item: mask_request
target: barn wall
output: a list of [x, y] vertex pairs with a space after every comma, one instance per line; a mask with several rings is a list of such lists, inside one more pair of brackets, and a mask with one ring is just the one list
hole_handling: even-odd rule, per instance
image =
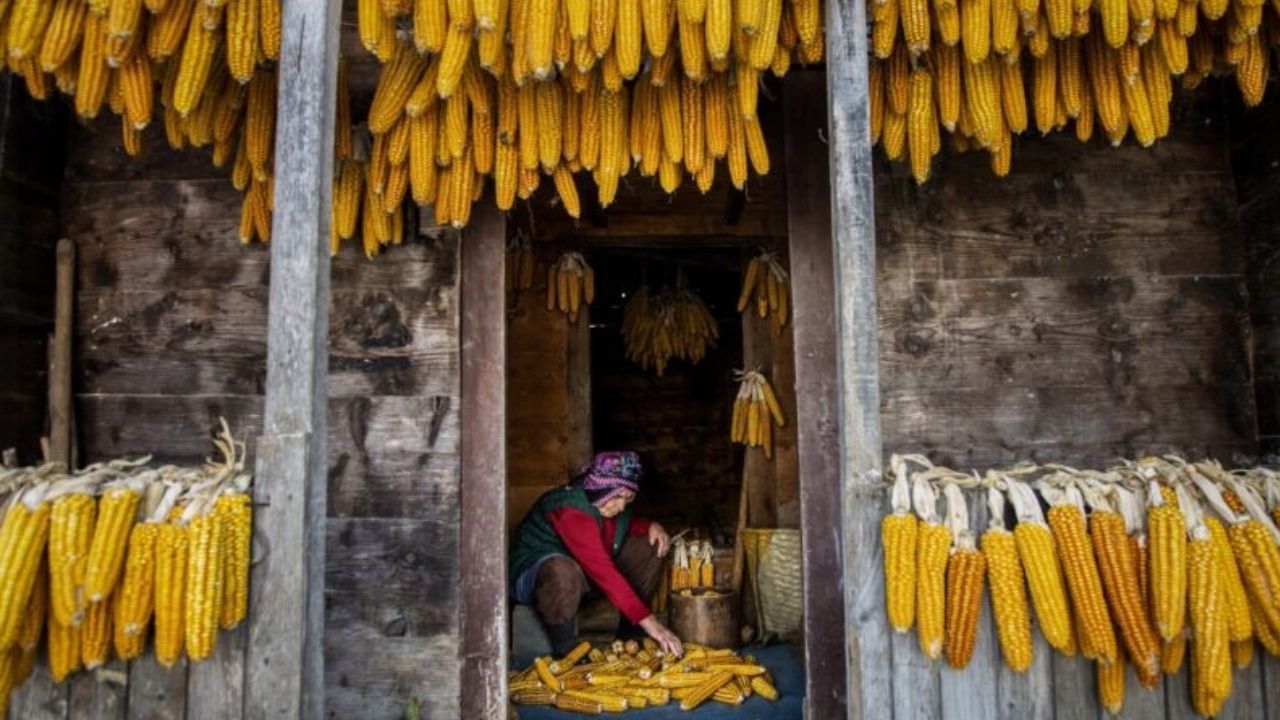
[[[408, 241], [390, 260], [371, 263], [349, 245], [333, 260], [332, 275], [326, 612], [327, 711], [331, 717], [399, 718], [411, 697], [421, 700], [426, 717], [446, 717], [457, 710], [458, 675], [458, 240], [451, 234]], [[75, 132], [63, 198], [63, 227], [79, 246], [76, 357], [77, 406], [85, 461], [153, 453], [157, 462], [198, 463], [211, 452], [210, 439], [219, 417], [226, 417], [237, 435], [253, 439], [260, 433], [265, 369], [268, 248], [237, 243], [240, 196], [202, 153], [168, 151], [158, 125], [151, 129], [143, 160], [124, 159], [113, 123]], [[133, 663], [118, 717], [205, 717], [229, 717], [240, 703], [245, 631], [222, 634], [218, 660], [164, 671], [148, 659]]]
[[1179, 106], [1173, 135], [1149, 149], [1081, 144], [1065, 134], [1016, 142], [1012, 174], [1003, 182], [991, 175], [986, 154], [944, 155], [929, 184], [917, 189], [902, 165], [877, 167], [876, 188], [883, 427], [886, 452], [918, 451], [960, 469], [993, 467], [1021, 460], [1060, 461], [1092, 466], [1147, 452], [1172, 451], [1231, 459], [1256, 452], [1256, 425], [1249, 359], [1250, 321], [1236, 198], [1223, 116], [1197, 105]]
[[[1251, 357], [1251, 304], [1237, 197], [1224, 115], [1197, 105], [1178, 106], [1174, 133], [1152, 148], [1088, 146], [1062, 135], [1017, 141], [1011, 177], [999, 182], [990, 173], [986, 154], [944, 154], [927, 186], [917, 187], [901, 165], [875, 167], [882, 425], [885, 454], [916, 451], [960, 470], [1008, 465], [1023, 459], [1094, 467], [1150, 452], [1175, 452], [1245, 463], [1258, 449]], [[1001, 663], [988, 599], [984, 601], [976, 653], [968, 669], [957, 672], [923, 659], [914, 634], [892, 636], [891, 684], [871, 692], [889, 697], [896, 717], [1101, 719], [1092, 664], [1050, 652], [1036, 630], [1034, 667], [1019, 676]], [[1259, 654], [1260, 661], [1234, 673], [1234, 691], [1221, 717], [1272, 717], [1280, 664]], [[1143, 691], [1129, 672], [1123, 718], [1191, 718], [1186, 670], [1154, 692]], [[986, 507], [970, 497], [975, 528], [985, 524]]]
[[35, 103], [27, 94], [21, 80], [7, 73], [0, 75], [0, 337], [4, 337], [0, 361], [0, 449], [15, 448], [21, 463], [33, 463], [41, 460], [39, 439], [44, 430], [47, 412], [47, 337], [52, 333], [55, 286], [54, 246], [58, 236], [58, 186], [62, 177], [65, 114], [60, 107]]

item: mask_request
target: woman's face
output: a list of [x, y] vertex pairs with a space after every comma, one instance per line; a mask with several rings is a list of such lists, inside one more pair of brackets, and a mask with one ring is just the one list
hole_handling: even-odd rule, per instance
[[598, 506], [599, 511], [601, 515], [607, 518], [613, 517], [620, 513], [635, 497], [635, 493], [629, 490], [624, 490], [602, 505]]

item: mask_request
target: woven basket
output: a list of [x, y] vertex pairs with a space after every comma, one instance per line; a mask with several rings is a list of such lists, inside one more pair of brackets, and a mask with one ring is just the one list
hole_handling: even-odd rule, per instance
[[801, 538], [798, 530], [778, 528], [747, 528], [742, 531], [748, 574], [747, 580], [757, 608], [757, 623], [762, 639], [794, 640], [799, 638], [802, 626], [803, 596], [801, 558]]

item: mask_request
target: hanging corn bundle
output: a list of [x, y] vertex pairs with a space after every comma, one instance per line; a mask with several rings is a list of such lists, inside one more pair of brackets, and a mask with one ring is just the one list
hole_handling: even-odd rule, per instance
[[0, 538], [0, 635], [1, 705], [8, 701], [8, 691], [20, 685], [30, 673], [42, 645], [52, 678], [59, 683], [81, 668], [95, 669], [115, 657], [126, 661], [142, 655], [153, 621], [156, 659], [163, 665], [176, 664], [184, 650], [192, 661], [208, 657], [214, 649], [217, 629], [229, 629], [243, 620], [247, 606], [251, 513], [242, 444], [234, 442], [225, 422], [215, 444], [224, 459], [201, 468], [143, 467], [150, 458], [97, 464], [68, 477], [57, 464], [0, 472], [0, 492], [8, 492]]
[[949, 133], [956, 151], [986, 150], [997, 177], [1010, 172], [1015, 137], [1033, 127], [1042, 135], [1071, 128], [1082, 143], [1100, 134], [1114, 147], [1129, 137], [1145, 148], [1170, 132], [1175, 83], [1192, 90], [1210, 76], [1232, 76], [1245, 106], [1258, 106], [1269, 83], [1271, 57], [1280, 37], [1280, 19], [1253, 0], [1219, 0], [1207, 3], [1094, 0], [1025, 3], [1012, 0], [969, 0], [931, 5], [923, 0], [868, 0], [873, 56], [869, 73], [871, 136], [890, 160], [905, 160], [918, 184], [928, 180], [933, 158], [942, 151], [941, 132]]
[[588, 306], [594, 301], [595, 291], [594, 271], [586, 262], [583, 256], [576, 252], [566, 252], [548, 268], [546, 306], [548, 311], [558, 311], [566, 315], [572, 323], [576, 323], [583, 306]]
[[772, 316], [779, 327], [784, 326], [787, 321], [789, 302], [789, 276], [778, 260], [776, 254], [769, 252], [764, 252], [749, 261], [737, 305], [738, 312], [744, 312], [754, 305], [755, 311], [760, 319]]
[[[536, 262], [536, 254], [533, 248], [532, 241], [520, 232], [507, 244], [507, 258], [505, 266], [506, 278], [506, 286], [515, 291], [529, 290], [533, 285]], [[594, 277], [592, 289], [594, 293]]]
[[734, 402], [731, 424], [731, 441], [749, 447], [759, 447], [763, 450], [765, 457], [771, 459], [773, 454], [773, 425], [785, 426], [785, 418], [773, 389], [762, 373], [757, 370], [736, 372], [740, 387]]
[[681, 537], [676, 537], [672, 542], [673, 551], [670, 578], [670, 587], [672, 591], [681, 592], [706, 589], [711, 590], [715, 588], [714, 549], [709, 541], [686, 541]]
[[622, 329], [626, 358], [646, 369], [652, 369], [658, 376], [662, 376], [671, 360], [676, 358], [696, 365], [705, 357], [708, 347], [714, 347], [719, 337], [718, 323], [699, 296], [687, 289], [665, 287], [654, 295], [647, 286], [641, 286], [624, 307]]
[[[882, 522], [886, 576], [886, 608], [892, 628], [906, 632], [912, 625], [902, 597], [909, 578], [915, 578], [915, 625], [924, 654], [933, 660], [945, 653], [949, 665], [962, 668], [972, 652], [969, 620], [977, 601], [971, 592], [979, 573], [965, 564], [973, 546], [962, 489], [984, 490], [991, 513], [981, 544], [1002, 653], [1010, 668], [1021, 673], [1032, 664], [1029, 604], [1035, 608], [1036, 621], [1053, 648], [1069, 656], [1079, 652], [1095, 664], [1099, 705], [1112, 715], [1121, 711], [1125, 698], [1125, 666], [1133, 667], [1141, 685], [1151, 689], [1190, 660], [1189, 702], [1198, 714], [1212, 718], [1232, 695], [1233, 669], [1251, 666], [1258, 642], [1267, 653], [1280, 655], [1279, 635], [1268, 618], [1276, 612], [1275, 587], [1280, 587], [1280, 531], [1272, 521], [1275, 476], [1264, 468], [1227, 472], [1217, 462], [1148, 457], [1103, 471], [1024, 465], [971, 477], [935, 466], [922, 456], [893, 456], [890, 512]], [[917, 516], [915, 563], [909, 570], [901, 566], [908, 556], [905, 493], [909, 484]], [[947, 499], [947, 526], [937, 521], [936, 494], [939, 487]], [[1017, 522], [1011, 533], [1005, 526], [1005, 499], [1012, 503]], [[941, 571], [934, 546], [950, 548], [950, 560]], [[1049, 507], [1047, 524], [1040, 510], [1042, 499]], [[945, 586], [945, 603], [934, 599]], [[1172, 612], [1180, 597], [1182, 614]]]

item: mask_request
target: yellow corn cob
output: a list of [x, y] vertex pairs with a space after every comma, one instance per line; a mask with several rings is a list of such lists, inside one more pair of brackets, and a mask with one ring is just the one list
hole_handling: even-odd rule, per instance
[[263, 57], [268, 60], [279, 61], [281, 36], [281, 15], [280, 0], [261, 0], [259, 8], [259, 44]]
[[261, 0], [228, 0], [227, 11], [227, 58], [228, 68], [235, 79], [242, 84], [249, 81], [253, 74], [259, 52], [260, 37], [258, 19]]
[[885, 119], [881, 142], [888, 160], [896, 160], [900, 158], [906, 143], [907, 129], [907, 117], [902, 114], [890, 112]]
[[1000, 93], [998, 85], [999, 79], [996, 73], [996, 60], [990, 57], [981, 63], [966, 63], [964, 70], [964, 86], [967, 105], [973, 120], [975, 136], [983, 147], [998, 147], [1002, 134], [1000, 130], [1003, 122]]
[[1109, 511], [1095, 511], [1089, 519], [1089, 533], [1108, 602], [1129, 658], [1144, 686], [1152, 687], [1159, 681], [1159, 641], [1149, 618], [1138, 581], [1138, 572], [1130, 543], [1125, 531], [1125, 521], [1118, 513]]
[[96, 505], [92, 496], [82, 493], [61, 496], [54, 502], [50, 520], [49, 545], [51, 610], [53, 618], [62, 625], [76, 627], [81, 624], [87, 603], [84, 585], [88, 566], [88, 556], [93, 535]]
[[992, 7], [992, 0], [959, 0], [959, 10], [962, 24], [961, 33], [965, 57], [971, 63], [984, 61], [988, 56], [991, 48], [991, 31], [993, 18]]
[[[220, 604], [220, 628], [230, 629], [238, 625], [247, 614], [247, 610], [252, 532], [252, 512], [248, 495], [242, 493], [221, 496], [217, 501], [214, 513], [221, 525], [224, 559], [223, 582], [223, 592]], [[346, 173], [358, 178], [358, 172]]]
[[1081, 652], [1086, 658], [1099, 660], [1105, 663], [1115, 662], [1117, 644], [1111, 621], [1103, 595], [1097, 564], [1089, 548], [1083, 515], [1080, 508], [1069, 502], [1052, 507], [1047, 514], [1056, 547], [1067, 581], [1073, 605], [1080, 623], [1079, 634]]
[[105, 601], [89, 604], [81, 631], [81, 638], [80, 652], [81, 660], [86, 669], [93, 669], [105, 663], [109, 656], [111, 639], [111, 616], [109, 612], [109, 602]]
[[759, 0], [761, 5], [759, 25], [755, 34], [751, 37], [748, 60], [751, 66], [759, 71], [769, 68], [775, 53], [783, 6], [782, 0]]
[[927, 50], [929, 46], [930, 30], [930, 22], [928, 4], [928, 0], [898, 0], [898, 7], [901, 19], [903, 38], [906, 47], [913, 55], [917, 55]]
[[1079, 39], [1074, 37], [1058, 42], [1057, 61], [1057, 73], [1059, 86], [1058, 97], [1068, 118], [1076, 118], [1080, 115], [1085, 89], [1082, 51]]
[[81, 0], [58, 0], [52, 11], [52, 15], [39, 50], [39, 65], [46, 72], [53, 72], [71, 58], [80, 43], [88, 6]]
[[1072, 0], [1044, 0], [1043, 4], [1045, 17], [1047, 21], [1047, 28], [1051, 36], [1056, 39], [1061, 39], [1071, 35], [1073, 28], [1073, 5]]
[[537, 114], [537, 134], [540, 162], [545, 173], [552, 173], [560, 161], [563, 148], [562, 134], [563, 120], [563, 105], [562, 88], [558, 82], [541, 82], [536, 85], [535, 97], [535, 110]]
[[1058, 100], [1057, 95], [1058, 84], [1057, 75], [1057, 43], [1051, 43], [1046, 54], [1033, 60], [1033, 105], [1037, 129], [1045, 136], [1054, 129], [1056, 108]]
[[1019, 521], [1013, 531], [1021, 563], [1026, 575], [1039, 626], [1049, 645], [1067, 655], [1074, 654], [1066, 652], [1073, 644], [1073, 634], [1071, 616], [1068, 606], [1062, 570], [1055, 547], [1055, 541], [1048, 527], [1041, 523]]
[[1161, 651], [1161, 669], [1164, 674], [1169, 675], [1177, 674], [1181, 669], [1185, 658], [1187, 642], [1185, 633], [1180, 635], [1171, 641], [1163, 641]]
[[274, 134], [276, 103], [276, 76], [274, 72], [257, 72], [250, 83], [247, 101], [245, 122], [246, 150], [255, 178], [259, 180], [265, 179], [270, 167]]
[[1118, 658], [1117, 662], [1107, 663], [1100, 661], [1095, 661], [1096, 677], [1099, 702], [1103, 709], [1114, 716], [1120, 713], [1124, 705], [1125, 685], [1125, 665], [1122, 660]]
[[[142, 523], [134, 526], [130, 532], [127, 557], [123, 579], [115, 598], [115, 615], [114, 622], [116, 634], [144, 638], [154, 607], [155, 545], [160, 526], [156, 523]], [[117, 647], [117, 653], [123, 656], [124, 652]]]
[[1001, 104], [1005, 122], [1011, 132], [1020, 133], [1026, 129], [1028, 124], [1028, 116], [1025, 93], [1022, 76], [1022, 63], [1018, 62], [1000, 63]]
[[189, 26], [180, 61], [176, 86], [174, 92], [173, 107], [181, 115], [185, 117], [194, 110], [208, 82], [214, 59], [221, 43], [221, 33], [204, 29], [200, 23], [199, 14], [193, 14]]
[[1015, 50], [1018, 46], [1018, 13], [1015, 0], [991, 0], [991, 49], [1001, 55], [1007, 55]]
[[577, 696], [560, 693], [555, 696], [554, 701], [555, 708], [581, 714], [600, 715], [603, 710], [601, 703], [595, 700], [588, 700]]
[[770, 168], [770, 162], [766, 143], [757, 117], [753, 117], [743, 121], [747, 153], [752, 167], [758, 175], [767, 175]]
[[1247, 520], [1228, 529], [1228, 535], [1240, 573], [1253, 606], [1258, 609], [1274, 634], [1280, 634], [1280, 586], [1274, 574], [1268, 571], [1267, 548], [1272, 542], [1263, 529], [1255, 520]]
[[[44, 631], [49, 601], [47, 565], [42, 551], [37, 561], [34, 580], [22, 609], [22, 616], [14, 642], [10, 649], [32, 654], [38, 650], [40, 639]], [[16, 551], [20, 548], [5, 544], [9, 551]]]
[[1150, 100], [1142, 77], [1139, 73], [1131, 82], [1120, 82], [1125, 111], [1128, 118], [1136, 140], [1144, 147], [1149, 147], [1157, 138], [1155, 119], [1151, 109]]
[[1250, 601], [1249, 606], [1252, 624], [1258, 641], [1271, 656], [1280, 656], [1280, 635], [1273, 630], [1261, 612], [1255, 604]]
[[23, 60], [38, 53], [48, 24], [53, 14], [53, 3], [48, 0], [13, 0], [7, 20], [7, 34], [6, 41], [8, 56], [11, 60]]
[[713, 696], [717, 690], [729, 683], [734, 678], [732, 673], [722, 671], [715, 673], [698, 685], [693, 692], [681, 700], [681, 710], [692, 710]]
[[153, 94], [154, 86], [151, 61], [143, 55], [136, 54], [119, 70], [118, 79], [123, 96], [125, 109], [124, 120], [133, 130], [140, 130], [149, 125], [154, 101]]
[[[881, 522], [881, 536], [884, 549], [886, 605], [891, 626], [898, 632], [908, 632], [915, 622], [917, 532], [918, 526], [917, 518], [907, 510], [886, 515]], [[745, 306], [745, 302], [739, 302], [740, 306]]]
[[680, 83], [680, 110], [682, 117], [682, 125], [681, 134], [684, 163], [687, 173], [696, 174], [701, 170], [706, 157], [706, 140], [705, 136], [706, 122], [701, 86], [695, 81], [685, 76]]
[[84, 25], [84, 39], [81, 45], [76, 85], [75, 104], [76, 114], [85, 119], [96, 117], [105, 98], [108, 87], [108, 70], [105, 59], [105, 36], [99, 20], [91, 14], [86, 19]]
[[529, 26], [526, 31], [528, 35], [527, 44], [527, 61], [529, 70], [538, 80], [544, 80], [550, 77], [553, 70], [553, 53], [557, 23], [560, 17], [558, 0], [529, 0], [528, 12]]
[[662, 130], [663, 147], [665, 154], [675, 162], [682, 162], [684, 150], [681, 100], [681, 89], [678, 83], [673, 82], [665, 84], [657, 90], [659, 112]]
[[[728, 114], [729, 143], [726, 160], [731, 181], [735, 188], [742, 189], [745, 185], [747, 177], [747, 156], [745, 136], [742, 119], [738, 113], [731, 110]], [[905, 137], [905, 117], [902, 129]], [[664, 153], [664, 160], [669, 161]]]
[[1249, 641], [1253, 635], [1253, 626], [1247, 594], [1225, 528], [1217, 518], [1206, 517], [1204, 521], [1211, 535], [1210, 540], [1214, 547], [1213, 564], [1221, 576], [1219, 580], [1224, 601], [1223, 610], [1227, 613], [1229, 636], [1233, 642]]
[[871, 2], [870, 7], [872, 26], [872, 50], [876, 58], [887, 59], [894, 51], [896, 43], [899, 24], [899, 14], [900, 4], [899, 0], [886, 0], [882, 2]]
[[141, 497], [139, 493], [126, 488], [114, 488], [105, 492], [99, 502], [99, 514], [94, 530], [88, 555], [86, 575], [84, 585], [89, 602], [96, 603], [105, 599], [116, 586], [123, 564], [127, 542], [134, 520], [134, 515]]
[[1153, 618], [1158, 633], [1166, 642], [1182, 636], [1185, 615], [1187, 586], [1186, 563], [1186, 549], [1187, 545], [1184, 519], [1172, 491], [1165, 487], [1160, 490], [1161, 499], [1159, 505], [1153, 504], [1149, 506], [1147, 516]]
[[1258, 33], [1249, 36], [1245, 42], [1246, 52], [1236, 71], [1236, 81], [1242, 98], [1247, 107], [1255, 107], [1261, 103], [1267, 84], [1269, 72], [1269, 45], [1263, 41]]
[[961, 63], [960, 52], [957, 47], [941, 45], [932, 50], [935, 76], [934, 82], [938, 120], [947, 131], [954, 131], [960, 113], [961, 97]]
[[913, 177], [918, 184], [922, 184], [928, 179], [933, 151], [932, 133], [936, 130], [937, 122], [934, 116], [933, 84], [931, 75], [923, 68], [919, 67], [911, 71], [908, 116], [907, 120], [908, 146]]
[[183, 646], [185, 595], [187, 576], [189, 536], [187, 528], [171, 523], [159, 525], [155, 543], [154, 617], [155, 625], [155, 653], [157, 661], [166, 667], [171, 667], [180, 657]]
[[1254, 646], [1253, 639], [1252, 638], [1242, 641], [1233, 641], [1231, 644], [1231, 651], [1232, 661], [1235, 667], [1244, 669], [1251, 666], [1254, 658]]
[[944, 609], [945, 583], [948, 555], [952, 540], [951, 532], [940, 524], [926, 522], [920, 526], [918, 534], [917, 557], [917, 582], [916, 617], [920, 647], [928, 658], [937, 659], [943, 650], [944, 630]]
[[1019, 561], [1013, 534], [1001, 528], [991, 528], [982, 535], [981, 548], [986, 560], [993, 610], [1002, 652], [1006, 665], [1016, 672], [1024, 672], [1032, 665], [1033, 651], [1029, 611], [1022, 566]]
[[55, 682], [61, 683], [72, 673], [81, 667], [80, 657], [81, 651], [81, 628], [66, 626], [51, 618], [47, 624], [46, 654], [51, 676]]
[[187, 558], [185, 605], [183, 612], [186, 654], [193, 660], [203, 660], [211, 654], [215, 646], [217, 629], [221, 614], [224, 561], [221, 521], [211, 513], [193, 518], [187, 529], [189, 542]]
[[1221, 585], [1221, 574], [1213, 564], [1215, 555], [1212, 542], [1206, 537], [1202, 539], [1192, 539], [1187, 546], [1188, 587], [1191, 622], [1194, 639], [1192, 646], [1192, 676], [1193, 692], [1193, 704], [1198, 712], [1207, 716], [1215, 714], [1223, 701], [1231, 694], [1231, 665], [1227, 616]]

